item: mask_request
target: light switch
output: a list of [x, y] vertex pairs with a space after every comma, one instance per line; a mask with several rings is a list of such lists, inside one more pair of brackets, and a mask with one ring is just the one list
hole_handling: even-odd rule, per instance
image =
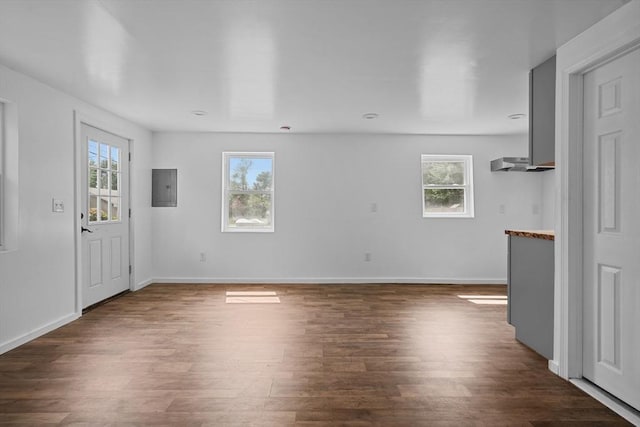
[[64, 212], [64, 203], [62, 200], [56, 199], [52, 199], [52, 211], [57, 213], [61, 213]]

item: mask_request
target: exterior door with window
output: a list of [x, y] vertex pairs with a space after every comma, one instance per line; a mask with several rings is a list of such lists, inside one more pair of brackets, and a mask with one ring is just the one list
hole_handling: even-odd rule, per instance
[[84, 308], [129, 289], [129, 202], [128, 191], [129, 141], [125, 139], [82, 123], [81, 132], [83, 156], [82, 177], [82, 218], [81, 222], [82, 244], [82, 304]]
[[635, 408], [640, 410], [640, 181], [640, 124], [640, 48], [588, 72], [584, 77], [584, 250], [583, 256], [584, 300], [583, 376]]

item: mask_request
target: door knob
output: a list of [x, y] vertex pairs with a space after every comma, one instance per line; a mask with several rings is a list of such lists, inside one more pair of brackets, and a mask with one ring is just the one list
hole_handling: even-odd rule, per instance
[[93, 233], [93, 231], [89, 229], [84, 227], [85, 226], [81, 226], [81, 232], [86, 232], [84, 231], [91, 233]]

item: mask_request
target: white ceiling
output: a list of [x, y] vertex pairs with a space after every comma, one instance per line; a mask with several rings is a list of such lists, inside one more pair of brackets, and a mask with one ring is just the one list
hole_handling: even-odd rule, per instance
[[[38, 79], [75, 96], [156, 131], [198, 131], [277, 132], [280, 125], [290, 125], [293, 132], [364, 132], [452, 134], [494, 134], [527, 132], [527, 120], [508, 120], [511, 113], [528, 113], [528, 70], [553, 54], [556, 48], [627, 2], [623, 0], [171, 0], [0, 0], [0, 63]], [[363, 113], [378, 112], [376, 120], [363, 120]], [[194, 116], [192, 110], [207, 110], [207, 116]]]

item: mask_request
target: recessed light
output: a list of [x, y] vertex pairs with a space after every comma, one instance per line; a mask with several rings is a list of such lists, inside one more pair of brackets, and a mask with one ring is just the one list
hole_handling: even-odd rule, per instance
[[514, 120], [518, 120], [524, 118], [526, 115], [522, 113], [515, 113], [517, 114], [512, 114], [507, 116], [509, 119]]
[[362, 118], [365, 119], [370, 120], [378, 118], [378, 113], [366, 113], [362, 115]]
[[291, 129], [291, 127], [286, 125], [282, 125], [284, 126], [280, 126], [279, 130], [282, 132], [289, 132]]
[[208, 114], [206, 111], [200, 110], [194, 110], [190, 113], [196, 116], [204, 116]]

